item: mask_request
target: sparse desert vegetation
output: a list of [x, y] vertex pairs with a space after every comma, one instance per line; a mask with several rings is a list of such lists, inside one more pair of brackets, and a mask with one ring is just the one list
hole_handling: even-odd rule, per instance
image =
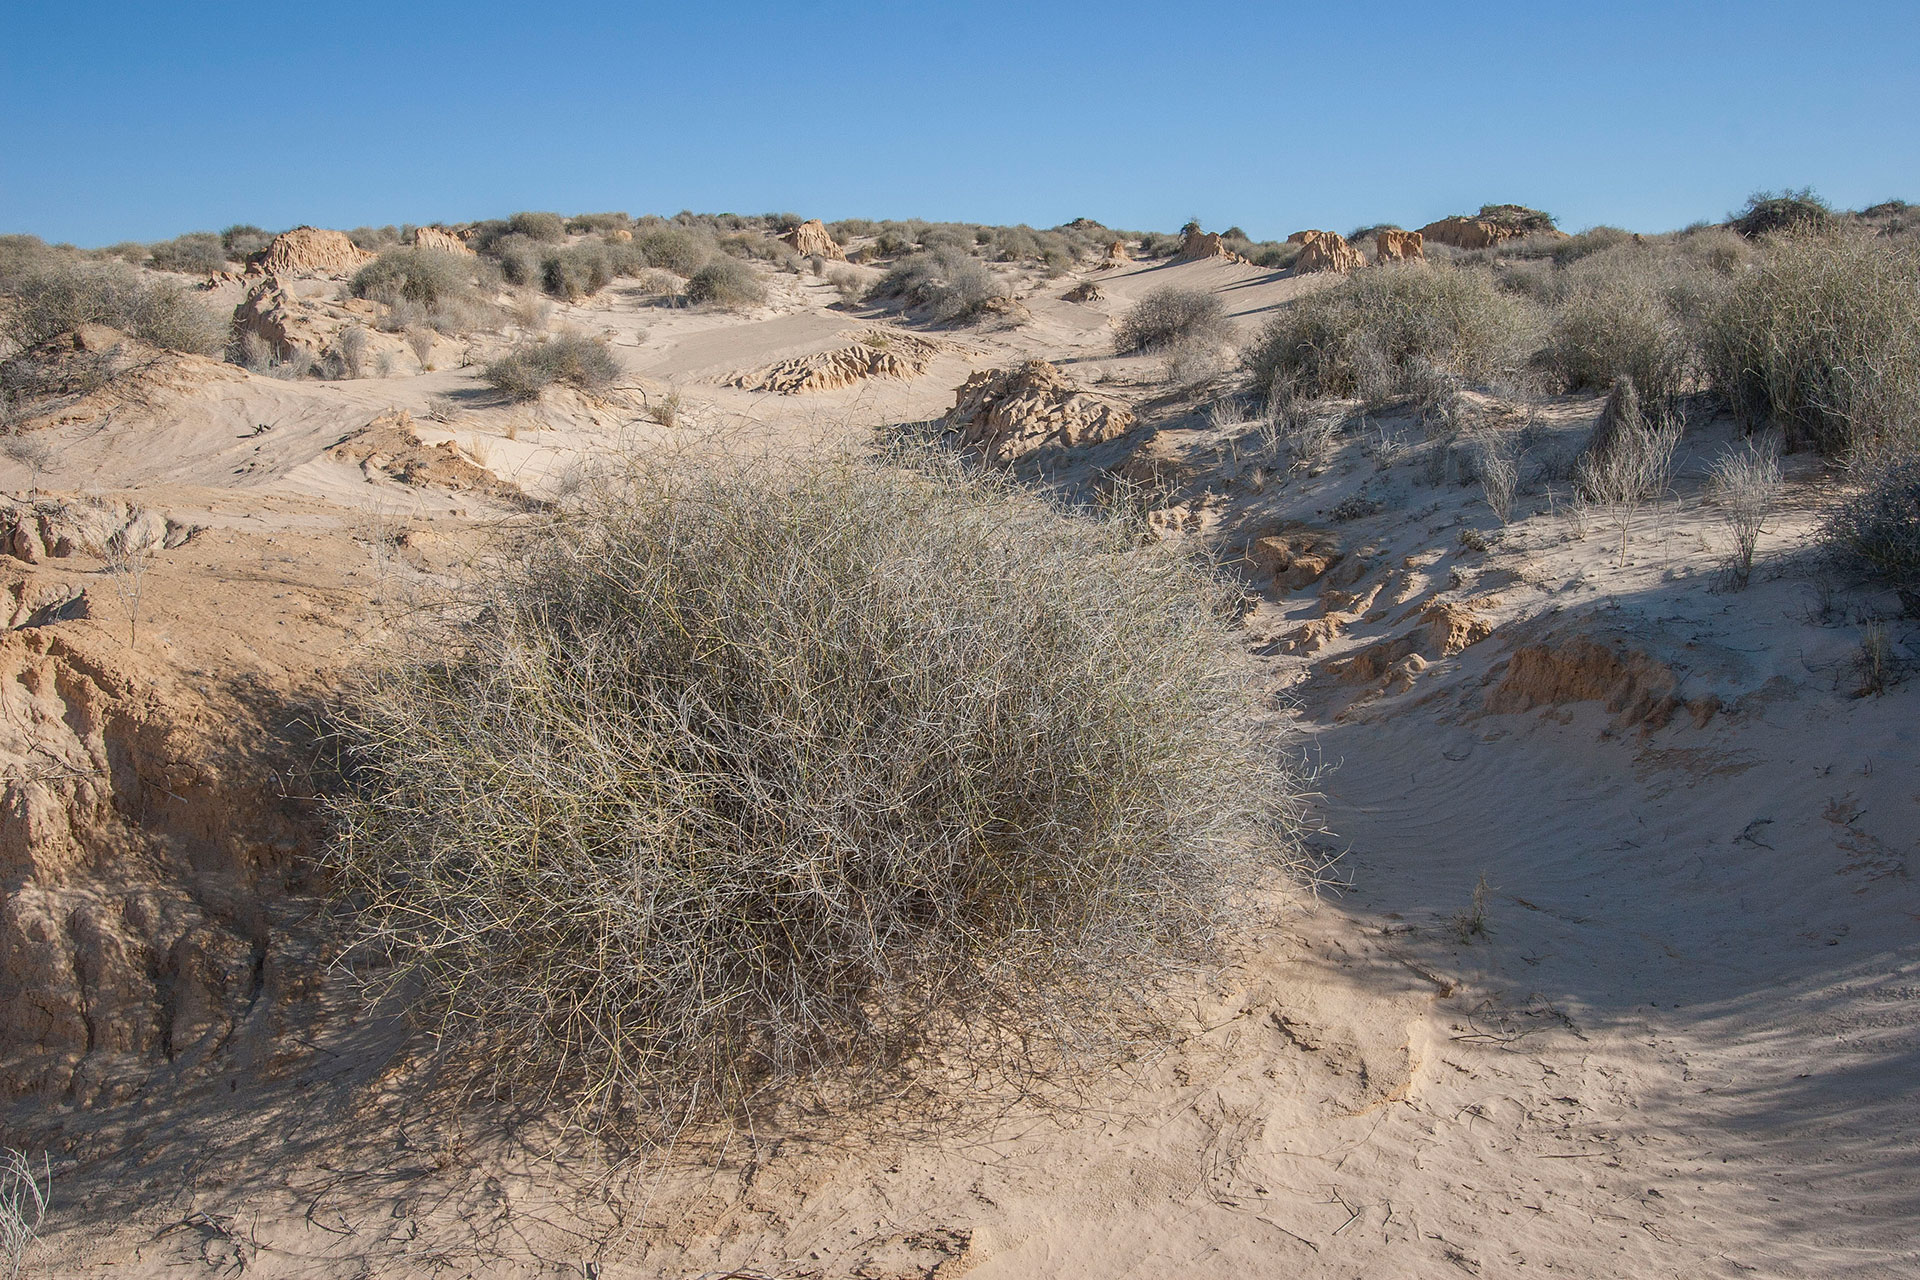
[[415, 1270], [605, 1265], [607, 1275], [1113, 1274], [1177, 1257], [1201, 1274], [1483, 1273], [1549, 1259], [1585, 1275], [1813, 1273], [1815, 1233], [1870, 1269], [1899, 1269], [1919, 1161], [1899, 1050], [1916, 1019], [1890, 992], [1920, 907], [1905, 875], [1920, 588], [1916, 219], [1899, 200], [1852, 212], [1793, 190], [1675, 233], [1575, 225], [1514, 202], [1343, 213], [1352, 237], [1126, 230], [760, 214], [526, 212], [478, 221], [266, 232], [272, 206], [205, 214], [225, 231], [91, 248], [0, 236], [0, 827], [12, 877], [0, 886], [0, 1144], [50, 1156], [0, 1198], [41, 1223], [29, 1267]]
[[146, 278], [129, 268], [110, 263], [43, 262], [0, 277], [11, 302], [0, 324], [0, 338], [17, 350], [31, 348], [86, 324], [104, 325], [161, 348], [198, 354], [216, 354], [226, 343], [225, 325], [218, 316], [171, 280]]
[[696, 304], [707, 304], [731, 310], [735, 310], [765, 303], [766, 290], [752, 269], [742, 262], [728, 258], [715, 258], [693, 272], [688, 280], [683, 293], [687, 301]]
[[1890, 435], [1911, 436], [1920, 420], [1920, 248], [1847, 228], [1821, 232], [1796, 223], [1784, 234], [1771, 238], [1758, 264], [1738, 280], [1713, 318], [1707, 355], [1715, 387], [1750, 428], [1776, 424], [1795, 443], [1806, 443], [1833, 457], [1885, 443]]
[[1002, 287], [982, 262], [956, 247], [945, 245], [909, 256], [886, 273], [867, 293], [870, 300], [895, 301], [907, 307], [923, 309], [936, 324], [964, 323], [980, 315], [992, 300], [1005, 295]]
[[584, 335], [562, 334], [539, 340], [520, 343], [485, 367], [483, 375], [486, 383], [512, 400], [533, 401], [550, 386], [567, 385], [591, 393], [606, 390], [616, 381], [619, 369], [605, 343]]
[[1474, 269], [1414, 265], [1363, 271], [1329, 289], [1303, 298], [1271, 320], [1249, 352], [1248, 365], [1258, 386], [1283, 382], [1307, 397], [1357, 397], [1376, 403], [1407, 396], [1433, 396], [1446, 382], [1485, 382], [1522, 369], [1539, 331], [1540, 315], [1525, 299], [1499, 289], [1490, 273]]

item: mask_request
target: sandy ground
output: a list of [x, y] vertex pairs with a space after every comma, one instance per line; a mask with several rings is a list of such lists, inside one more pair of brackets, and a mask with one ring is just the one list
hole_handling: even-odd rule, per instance
[[[1316, 898], [1276, 890], [1208, 982], [1167, 994], [1184, 1030], [1163, 1053], [1050, 1104], [1023, 1099], [955, 1122], [826, 1135], [800, 1127], [617, 1159], [533, 1126], [428, 1111], [407, 1094], [405, 1025], [324, 983], [286, 1016], [269, 1060], [156, 1075], [110, 1103], [25, 1096], [4, 1113], [7, 1139], [53, 1155], [55, 1208], [31, 1264], [46, 1275], [1325, 1276], [1811, 1277], [1920, 1275], [1920, 905], [1908, 864], [1920, 851], [1920, 683], [1861, 697], [1860, 641], [1881, 600], [1823, 569], [1808, 551], [1828, 480], [1799, 458], [1748, 590], [1726, 589], [1721, 524], [1699, 495], [1703, 466], [1728, 439], [1724, 423], [1690, 432], [1672, 496], [1621, 527], [1613, 512], [1579, 517], [1539, 485], [1503, 532], [1470, 487], [1426, 463], [1418, 425], [1389, 415], [1349, 433], [1324, 471], [1289, 475], [1248, 456], [1244, 433], [1210, 424], [1150, 359], [1109, 355], [1109, 318], [1162, 282], [1216, 289], [1244, 327], [1320, 283], [1217, 262], [1096, 271], [1104, 302], [1062, 302], [1075, 278], [1027, 281], [1028, 323], [935, 335], [952, 344], [920, 378], [787, 398], [722, 386], [729, 375], [838, 344], [873, 318], [839, 309], [823, 281], [782, 277], [770, 307], [746, 316], [657, 309], [615, 289], [555, 321], [610, 335], [636, 390], [607, 404], [560, 395], [533, 409], [493, 401], [469, 368], [341, 383], [224, 379], [59, 429], [42, 490], [123, 495], [204, 530], [155, 560], [134, 653], [124, 652], [125, 605], [84, 555], [21, 571], [91, 587], [92, 616], [41, 628], [161, 689], [256, 684], [288, 702], [321, 693], [375, 653], [418, 586], [460, 571], [512, 507], [471, 493], [404, 484], [328, 451], [385, 410], [408, 409], [428, 446], [445, 441], [539, 497], [595, 450], [673, 444], [633, 396], [682, 395], [686, 432], [768, 449], [867, 439], [874, 427], [938, 417], [967, 372], [1039, 355], [1141, 408], [1144, 429], [1050, 470], [1067, 480], [1124, 461], [1146, 435], [1179, 465], [1169, 522], [1243, 544], [1295, 521], [1332, 532], [1378, 592], [1312, 650], [1291, 638], [1337, 610], [1320, 581], [1289, 592], [1260, 576], [1248, 633], [1320, 769], [1329, 881]], [[1412, 635], [1441, 603], [1485, 625], [1471, 643], [1392, 653], [1401, 678], [1349, 660]], [[1535, 456], [1579, 443], [1599, 405], [1554, 401], [1531, 428]], [[1569, 676], [1542, 698], [1515, 675], [1524, 649]], [[1896, 661], [1920, 659], [1920, 627], [1885, 622]], [[24, 491], [33, 478], [6, 461], [0, 489]]]

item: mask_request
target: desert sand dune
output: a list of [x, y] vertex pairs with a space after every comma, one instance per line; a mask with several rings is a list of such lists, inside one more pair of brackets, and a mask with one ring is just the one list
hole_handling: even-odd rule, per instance
[[[478, 378], [510, 338], [475, 339], [472, 362], [331, 382], [238, 372], [42, 430], [42, 465], [0, 458], [0, 486], [16, 503], [120, 500], [196, 531], [153, 559], [134, 600], [95, 546], [4, 562], [16, 601], [84, 599], [85, 607], [0, 637], [9, 795], [8, 1143], [52, 1152], [57, 1196], [34, 1261], [44, 1275], [488, 1275], [929, 1277], [1302, 1276], [1860, 1277], [1920, 1274], [1920, 988], [1916, 686], [1861, 697], [1858, 632], [1820, 619], [1811, 546], [1831, 479], [1797, 454], [1750, 589], [1721, 590], [1722, 524], [1700, 497], [1708, 465], [1735, 435], [1725, 420], [1688, 431], [1668, 499], [1621, 518], [1534, 493], [1503, 533], [1474, 488], [1428, 479], [1421, 425], [1406, 411], [1378, 409], [1313, 468], [1278, 468], [1151, 355], [1113, 355], [1113, 321], [1161, 286], [1211, 292], [1240, 336], [1337, 279], [1217, 259], [1007, 272], [1028, 320], [948, 328], [838, 295], [805, 273], [773, 277], [769, 302], [737, 311], [668, 307], [621, 287], [555, 308], [550, 328], [608, 337], [619, 385], [511, 403]], [[314, 760], [276, 740], [408, 627], [407, 612], [474, 566], [523, 506], [565, 493], [575, 468], [624, 450], [871, 448], [876, 431], [940, 419], [970, 375], [1043, 358], [1081, 389], [1133, 405], [1130, 429], [1014, 461], [1028, 480], [1084, 495], [1118, 472], [1152, 480], [1148, 526], [1168, 539], [1212, 537], [1249, 592], [1245, 638], [1319, 774], [1319, 891], [1276, 885], [1251, 907], [1219, 970], [1165, 992], [1178, 1035], [1129, 1065], [1047, 1096], [853, 1127], [781, 1115], [761, 1131], [616, 1154], [535, 1117], [434, 1110], [413, 1088], [426, 1045], [392, 1006], [367, 1009], [336, 969], [305, 860], [318, 846]], [[920, 371], [791, 396], [726, 384], [737, 376], [843, 345], [879, 323], [903, 326], [939, 345]], [[1528, 419], [1543, 448], [1585, 441], [1605, 397], [1545, 396]], [[439, 471], [336, 447], [398, 411]], [[165, 935], [196, 939], [205, 969], [140, 958]], [[170, 935], [123, 902], [193, 922]], [[1083, 278], [1099, 285], [1090, 303], [1061, 297]]]

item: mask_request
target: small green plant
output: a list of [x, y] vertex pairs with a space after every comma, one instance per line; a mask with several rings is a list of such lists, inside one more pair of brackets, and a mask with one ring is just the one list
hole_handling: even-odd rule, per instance
[[1483, 872], [1478, 879], [1468, 906], [1451, 917], [1448, 923], [1457, 941], [1462, 945], [1470, 945], [1477, 939], [1483, 939], [1491, 936], [1488, 921], [1487, 901], [1492, 891]]
[[1790, 189], [1781, 192], [1763, 191], [1753, 194], [1741, 210], [1731, 215], [1728, 224], [1741, 235], [1749, 239], [1784, 231], [1815, 231], [1825, 229], [1834, 221], [1832, 206], [1809, 187], [1797, 191]]

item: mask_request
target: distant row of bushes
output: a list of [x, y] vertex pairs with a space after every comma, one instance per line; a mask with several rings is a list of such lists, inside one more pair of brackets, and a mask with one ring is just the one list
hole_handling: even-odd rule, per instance
[[1262, 388], [1281, 381], [1292, 394], [1392, 400], [1436, 386], [1546, 379], [1551, 391], [1605, 390], [1624, 375], [1650, 400], [1668, 400], [1693, 390], [1716, 390], [1747, 424], [1777, 424], [1793, 439], [1838, 457], [1890, 433], [1913, 432], [1920, 423], [1920, 247], [1838, 226], [1823, 230], [1801, 227], [1773, 237], [1753, 251], [1721, 230], [1611, 245], [1538, 273], [1515, 274], [1470, 263], [1370, 269], [1293, 303], [1275, 316], [1250, 350], [1248, 363]]
[[170, 280], [144, 275], [124, 263], [12, 257], [0, 249], [0, 292], [10, 296], [0, 310], [0, 355], [25, 350], [88, 323], [112, 327], [157, 347], [198, 354], [218, 354], [226, 339], [227, 319]]

